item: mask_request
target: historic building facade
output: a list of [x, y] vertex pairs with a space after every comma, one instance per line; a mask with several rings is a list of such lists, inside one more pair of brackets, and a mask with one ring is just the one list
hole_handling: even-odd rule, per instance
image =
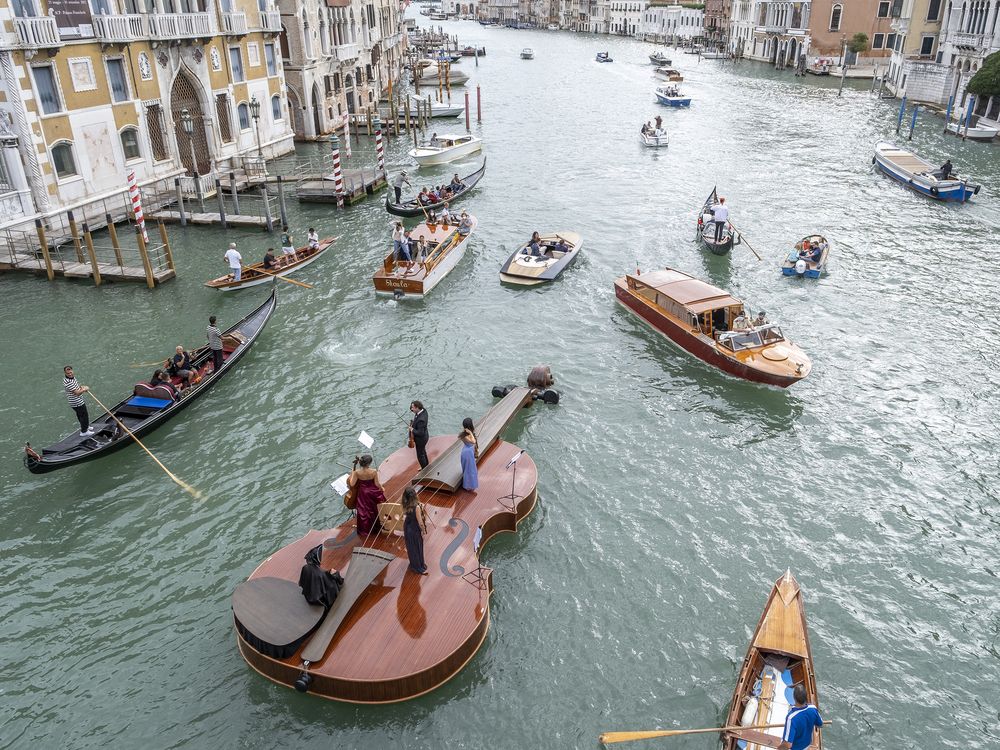
[[701, 37], [703, 33], [704, 17], [702, 9], [692, 7], [686, 7], [670, 0], [651, 0], [643, 15], [640, 27], [640, 36], [647, 41], [670, 43], [685, 41]]

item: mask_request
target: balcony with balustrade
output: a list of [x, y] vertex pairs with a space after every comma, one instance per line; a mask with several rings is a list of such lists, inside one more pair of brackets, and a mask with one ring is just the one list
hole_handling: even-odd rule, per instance
[[949, 35], [951, 44], [959, 48], [973, 50], [978, 49], [984, 45], [984, 35], [965, 32], [955, 32]]
[[55, 17], [49, 16], [39, 16], [35, 17], [17, 17], [13, 19], [14, 32], [16, 37], [15, 46], [22, 48], [33, 49], [58, 47], [62, 44]]
[[223, 34], [228, 35], [245, 35], [248, 31], [247, 14], [243, 12], [221, 12], [221, 29]]
[[280, 33], [282, 29], [280, 12], [276, 11], [259, 11], [259, 22], [261, 31], [266, 32]]
[[338, 45], [333, 48], [335, 58], [339, 61], [344, 62], [356, 59], [360, 55], [359, 45], [355, 43], [353, 44], [346, 44]]
[[216, 34], [211, 13], [190, 13], [188, 14], [159, 14], [150, 16], [150, 37], [159, 40], [210, 38]]
[[112, 15], [103, 14], [93, 16], [94, 35], [100, 42], [108, 44], [127, 44], [149, 36], [149, 27], [146, 15], [134, 14]]

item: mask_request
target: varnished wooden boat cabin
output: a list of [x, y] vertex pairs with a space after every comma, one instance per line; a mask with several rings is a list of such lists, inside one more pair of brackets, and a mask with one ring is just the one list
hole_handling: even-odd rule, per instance
[[627, 275], [615, 281], [616, 298], [623, 307], [687, 352], [735, 377], [760, 383], [782, 387], [790, 386], [808, 375], [811, 369], [811, 361], [798, 347], [786, 340], [780, 328], [773, 323], [741, 330], [733, 330], [739, 316], [745, 313], [743, 302], [722, 290], [677, 270], [667, 268], [641, 274]]
[[[783, 733], [781, 728], [761, 729], [748, 728], [784, 723], [790, 706], [795, 704], [792, 692], [795, 685], [801, 683], [806, 688], [807, 702], [818, 708], [818, 692], [800, 587], [789, 570], [774, 585], [754, 633], [738, 678], [725, 727], [748, 727], [722, 732], [723, 750], [759, 750], [778, 747]], [[808, 750], [822, 750], [821, 731], [816, 731]]]

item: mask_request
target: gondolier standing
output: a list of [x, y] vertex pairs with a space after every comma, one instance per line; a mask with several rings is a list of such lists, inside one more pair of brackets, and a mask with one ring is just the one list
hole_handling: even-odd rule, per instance
[[426, 450], [426, 446], [429, 439], [428, 424], [428, 413], [420, 401], [414, 400], [410, 406], [410, 411], [415, 415], [410, 424], [410, 430], [418, 462], [421, 468], [426, 468], [429, 462]]
[[208, 344], [212, 354], [213, 362], [213, 371], [218, 372], [221, 368], [223, 364], [223, 347], [221, 331], [216, 326], [217, 319], [214, 315], [209, 317], [209, 324], [206, 331]]
[[395, 204], [401, 204], [401, 191], [404, 184], [410, 187], [412, 187], [407, 179], [407, 171], [403, 171], [393, 179], [393, 187], [395, 195]]
[[715, 239], [717, 243], [721, 242], [726, 224], [728, 219], [728, 207], [725, 206], [725, 197], [719, 197], [719, 203], [712, 207], [713, 220], [715, 224]]
[[88, 410], [82, 396], [90, 388], [79, 384], [75, 377], [72, 366], [65, 366], [63, 386], [69, 404], [77, 416], [80, 426], [80, 437], [94, 435], [94, 430], [90, 427]]

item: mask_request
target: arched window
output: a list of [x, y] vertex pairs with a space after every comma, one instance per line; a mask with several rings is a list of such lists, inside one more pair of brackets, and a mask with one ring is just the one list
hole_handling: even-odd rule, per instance
[[124, 129], [119, 133], [123, 151], [126, 161], [142, 157], [138, 136], [138, 132], [136, 128], [129, 127]]
[[834, 31], [840, 30], [843, 7], [842, 4], [836, 4], [832, 6], [830, 21], [829, 30]]
[[75, 176], [78, 172], [73, 154], [72, 145], [70, 142], [61, 142], [51, 148], [51, 158], [58, 178], [65, 178]]
[[271, 96], [271, 107], [273, 120], [277, 121], [282, 119], [282, 114], [280, 96], [278, 95]]
[[243, 102], [238, 105], [238, 115], [239, 125], [241, 130], [247, 130], [251, 128], [249, 108], [246, 102]]

